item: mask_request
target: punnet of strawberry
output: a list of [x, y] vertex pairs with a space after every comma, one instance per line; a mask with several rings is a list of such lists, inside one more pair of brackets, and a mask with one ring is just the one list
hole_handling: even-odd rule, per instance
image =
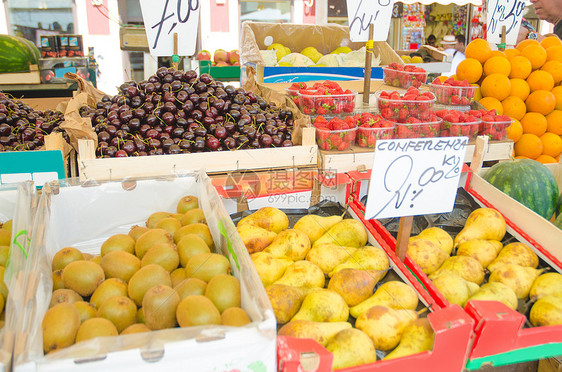
[[512, 124], [513, 120], [509, 116], [503, 115], [497, 115], [496, 111], [495, 109], [490, 111], [483, 109], [479, 110], [471, 110], [466, 112], [480, 118], [481, 122], [479, 130], [478, 135], [487, 135], [490, 140], [503, 140], [507, 139], [507, 128]]
[[396, 138], [416, 138], [439, 137], [441, 129], [442, 119], [433, 113], [427, 121], [423, 121], [414, 117], [409, 117], [405, 123], [396, 123]]
[[412, 86], [418, 88], [426, 82], [428, 74], [424, 69], [416, 66], [408, 65], [402, 65], [394, 62], [383, 68], [383, 80], [385, 84], [395, 87], [408, 88]]
[[478, 134], [481, 122], [480, 118], [471, 114], [471, 110], [464, 113], [456, 110], [439, 110], [434, 113], [443, 120], [441, 127], [441, 136], [443, 137], [464, 136], [469, 137], [470, 140], [475, 139]]
[[343, 119], [336, 117], [333, 118], [328, 121], [324, 116], [317, 116], [314, 120], [313, 124], [316, 129], [316, 138], [319, 148], [323, 150], [334, 150], [343, 151], [349, 149], [355, 140], [357, 128], [357, 123], [360, 117], [359, 115], [350, 116]]
[[429, 86], [431, 92], [435, 94], [437, 101], [437, 103], [446, 105], [465, 106], [469, 105], [474, 99], [475, 92], [477, 87], [470, 85], [467, 80], [456, 80], [453, 78], [449, 78], [443, 82], [437, 77]]
[[371, 113], [363, 113], [359, 116], [356, 140], [356, 144], [361, 147], [374, 148], [377, 139], [390, 139], [394, 138], [395, 127], [395, 123], [388, 120], [386, 120], [379, 115], [375, 115]]
[[289, 97], [295, 104], [295, 105], [299, 106], [298, 93], [299, 90], [303, 89], [307, 89], [307, 84], [304, 82], [294, 82], [296, 83], [292, 83], [290, 87], [286, 88], [287, 93]]
[[348, 89], [343, 89], [338, 83], [327, 80], [321, 83], [316, 83], [311, 87], [304, 88], [298, 90], [298, 106], [302, 112], [308, 115], [333, 115], [345, 113], [353, 113], [355, 106], [355, 99], [358, 93]]
[[404, 95], [400, 95], [397, 91], [382, 91], [377, 94], [377, 103], [380, 114], [384, 119], [390, 120], [403, 123], [410, 117], [414, 117], [423, 121], [430, 121], [433, 106], [435, 102], [435, 97], [433, 93], [429, 92], [423, 92], [413, 87], [409, 87]]

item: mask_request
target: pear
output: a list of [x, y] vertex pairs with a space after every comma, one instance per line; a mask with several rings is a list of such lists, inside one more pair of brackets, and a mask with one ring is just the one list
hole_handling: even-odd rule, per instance
[[310, 241], [312, 244], [328, 231], [331, 227], [338, 223], [342, 221], [342, 216], [334, 216], [324, 217], [316, 215], [310, 215], [302, 216], [295, 224], [293, 228], [299, 230], [303, 232], [308, 236]]
[[314, 287], [323, 288], [325, 284], [325, 278], [323, 272], [319, 267], [308, 261], [296, 261], [287, 268], [285, 272], [281, 278], [273, 283], [276, 284], [281, 284], [299, 287]]
[[468, 256], [473, 258], [480, 262], [481, 265], [485, 268], [495, 259], [501, 250], [503, 246], [500, 241], [492, 240], [475, 239], [459, 244], [457, 250], [456, 255], [461, 256]]
[[480, 208], [473, 211], [466, 220], [464, 227], [454, 239], [454, 247], [456, 248], [460, 244], [470, 240], [479, 239], [494, 240], [501, 241], [506, 233], [506, 223], [502, 215], [497, 210], [489, 208]]
[[287, 215], [279, 209], [272, 207], [264, 207], [246, 217], [242, 218], [239, 222], [237, 226], [240, 227], [244, 225], [250, 225], [257, 226], [272, 232], [278, 233], [288, 228], [289, 222]]
[[407, 255], [420, 267], [425, 274], [429, 275], [438, 269], [449, 256], [434, 242], [426, 239], [419, 238], [408, 243]]
[[349, 309], [343, 298], [337, 293], [328, 289], [319, 289], [309, 293], [304, 299], [302, 304], [299, 310], [291, 320], [307, 320], [321, 322], [337, 322], [346, 321], [349, 317]]
[[353, 306], [357, 305], [368, 298], [373, 294], [373, 290], [379, 279], [377, 275], [373, 275], [370, 271], [355, 269], [342, 269], [333, 275], [328, 284], [328, 289], [332, 290], [339, 294], [345, 301], [348, 306]]
[[475, 300], [498, 301], [503, 303], [507, 306], [514, 310], [517, 309], [518, 303], [517, 297], [514, 291], [508, 286], [500, 282], [489, 282], [482, 285], [479, 290], [470, 297], [467, 301]]
[[325, 243], [332, 243], [343, 246], [362, 248], [367, 242], [367, 231], [361, 222], [351, 219], [345, 219], [331, 227], [328, 231], [317, 240], [315, 242], [313, 246]]
[[431, 227], [425, 229], [419, 234], [410, 238], [412, 241], [419, 238], [429, 240], [433, 242], [439, 246], [447, 255], [451, 254], [453, 247], [453, 240], [449, 233], [438, 227]]
[[482, 265], [475, 259], [471, 257], [467, 256], [452, 256], [447, 259], [439, 269], [430, 276], [430, 280], [431, 279], [438, 276], [440, 272], [445, 271], [451, 271], [456, 273], [461, 276], [464, 280], [470, 281], [479, 285], [483, 282], [485, 274]]
[[427, 318], [422, 318], [413, 321], [405, 328], [402, 334], [399, 345], [391, 352], [387, 354], [384, 360], [392, 359], [432, 350], [435, 334]]
[[545, 273], [547, 274], [540, 275], [534, 282], [529, 293], [529, 295], [532, 300], [536, 300], [546, 296], [552, 295], [562, 297], [562, 275], [558, 273]]
[[562, 297], [552, 296], [545, 296], [538, 300], [532, 307], [530, 313], [530, 319], [531, 323], [535, 326], [541, 326], [562, 325]]
[[277, 334], [280, 336], [287, 336], [299, 338], [309, 338], [314, 340], [323, 346], [326, 346], [329, 341], [339, 332], [352, 327], [350, 323], [346, 322], [317, 322], [302, 320], [298, 320], [294, 321], [291, 321], [280, 328]]
[[329, 274], [330, 277], [342, 269], [350, 268], [366, 270], [370, 271], [373, 276], [380, 280], [385, 276], [389, 268], [389, 260], [385, 252], [381, 249], [370, 246], [365, 247], [357, 250], [342, 263], [336, 266]]
[[299, 230], [288, 229], [279, 233], [265, 250], [267, 252], [278, 258], [286, 258], [294, 261], [303, 260], [306, 256], [311, 247], [310, 240], [306, 234]]
[[524, 299], [528, 296], [533, 283], [543, 270], [538, 270], [531, 267], [525, 267], [514, 264], [506, 264], [491, 272], [488, 281], [491, 282], [500, 282], [509, 286], [516, 294], [518, 299]]
[[326, 243], [322, 244], [316, 245], [307, 253], [306, 260], [315, 264], [326, 274], [330, 273], [336, 266], [342, 263], [350, 257], [358, 248], [341, 246], [333, 243]]
[[479, 286], [472, 282], [467, 281], [455, 272], [449, 271], [442, 271], [440, 274], [432, 278], [432, 281], [435, 286], [450, 304], [457, 304], [463, 307], [470, 296], [478, 290]]
[[339, 369], [372, 363], [376, 361], [376, 350], [370, 338], [363, 332], [357, 329], [351, 328], [349, 329], [345, 329], [339, 332], [327, 343], [326, 348], [329, 351], [333, 354], [333, 358], [332, 369], [336, 370]]
[[266, 292], [272, 306], [278, 324], [284, 324], [290, 321], [290, 320], [297, 312], [300, 308], [303, 301], [307, 293], [304, 289], [285, 285], [275, 284], [266, 288]]
[[403, 331], [410, 322], [418, 318], [418, 314], [413, 310], [397, 310], [383, 306], [374, 306], [359, 316], [355, 323], [355, 327], [366, 333], [371, 339], [374, 345], [377, 350], [388, 351], [394, 349], [399, 343]]
[[276, 258], [269, 253], [263, 251], [255, 253], [250, 256], [258, 274], [265, 288], [270, 285], [277, 280], [282, 277], [286, 270], [293, 262], [293, 260]]
[[390, 307], [394, 309], [404, 309], [415, 310], [418, 305], [418, 298], [417, 294], [411, 286], [399, 281], [388, 281], [380, 286], [371, 297], [350, 309], [350, 313], [353, 317], [358, 318], [362, 314], [374, 306], [379, 305]]
[[523, 266], [535, 268], [538, 266], [538, 257], [527, 245], [519, 242], [515, 242], [507, 245], [501, 250], [495, 260], [487, 266], [489, 271], [494, 271], [501, 266], [508, 263]]
[[278, 235], [275, 233], [267, 230], [257, 226], [251, 225], [245, 224], [247, 225], [239, 226], [237, 229], [243, 242], [247, 249], [250, 254], [263, 251], [267, 246], [269, 246], [274, 239]]

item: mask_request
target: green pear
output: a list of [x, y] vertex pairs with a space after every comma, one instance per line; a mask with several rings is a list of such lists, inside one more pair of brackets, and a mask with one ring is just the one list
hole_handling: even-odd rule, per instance
[[308, 236], [310, 241], [312, 244], [328, 231], [331, 227], [338, 223], [342, 221], [342, 216], [334, 216], [324, 217], [316, 215], [306, 215], [300, 218], [295, 224], [293, 228], [299, 230], [303, 232]]
[[291, 320], [305, 320], [321, 322], [337, 322], [346, 321], [349, 317], [349, 309], [343, 298], [337, 293], [328, 289], [319, 289], [309, 293], [304, 299], [302, 304], [299, 310]]
[[272, 207], [264, 207], [246, 217], [242, 218], [239, 222], [237, 226], [250, 225], [257, 226], [272, 232], [278, 233], [288, 228], [289, 222], [287, 215], [279, 209]]
[[536, 300], [546, 296], [552, 295], [562, 297], [562, 275], [558, 273], [547, 273], [539, 276], [534, 282], [529, 293], [529, 295], [532, 300]]
[[471, 257], [467, 256], [453, 256], [446, 259], [442, 266], [435, 272], [430, 276], [430, 279], [437, 276], [443, 271], [451, 271], [456, 273], [461, 276], [465, 280], [473, 282], [479, 285], [483, 282], [485, 274], [482, 265], [475, 259]]
[[420, 267], [425, 274], [429, 275], [437, 270], [449, 256], [434, 242], [423, 238], [419, 238], [408, 243], [407, 253], [412, 260]]
[[274, 239], [278, 234], [269, 231], [257, 226], [247, 224], [238, 227], [237, 229], [243, 242], [247, 249], [250, 254], [263, 251], [267, 246], [269, 246]]
[[358, 249], [354, 252], [342, 263], [336, 266], [329, 274], [330, 277], [342, 269], [350, 268], [368, 270], [375, 276], [380, 280], [385, 276], [389, 268], [389, 260], [385, 252], [381, 249], [370, 246], [367, 246], [361, 249]]
[[399, 281], [388, 281], [381, 285], [372, 296], [355, 306], [350, 308], [350, 314], [357, 319], [362, 314], [374, 306], [380, 305], [390, 307], [394, 309], [404, 309], [415, 310], [418, 305], [418, 298], [417, 294], [411, 286]]
[[326, 349], [333, 354], [333, 358], [332, 369], [336, 370], [356, 366], [372, 363], [376, 361], [376, 350], [370, 338], [363, 332], [357, 329], [349, 328], [338, 332], [326, 345]]
[[467, 281], [455, 272], [449, 271], [443, 271], [438, 275], [432, 277], [432, 281], [435, 286], [450, 304], [457, 304], [461, 306], [464, 306], [469, 297], [476, 291], [473, 286], [479, 287], [477, 284]]
[[291, 259], [277, 258], [267, 252], [262, 251], [250, 255], [257, 272], [264, 286], [267, 287], [277, 280], [282, 277], [288, 267], [294, 263]]
[[351, 269], [342, 269], [333, 275], [328, 284], [328, 289], [332, 290], [339, 294], [344, 299], [348, 306], [353, 306], [357, 305], [368, 298], [373, 294], [373, 289], [379, 280], [378, 276], [367, 270]]
[[438, 227], [431, 227], [425, 229], [419, 234], [410, 238], [410, 242], [416, 239], [424, 239], [429, 240], [433, 242], [439, 246], [447, 255], [451, 254], [453, 247], [453, 240], [449, 233]]
[[478, 239], [493, 240], [501, 241], [506, 233], [506, 223], [502, 215], [497, 210], [489, 208], [480, 208], [473, 211], [466, 220], [464, 228], [458, 233], [454, 239], [454, 248], [458, 247], [460, 244], [470, 240]]
[[317, 265], [326, 274], [330, 273], [336, 266], [342, 263], [350, 257], [358, 248], [341, 246], [333, 243], [323, 243], [325, 244], [314, 245], [312, 249], [308, 253], [305, 259]]
[[306, 234], [301, 231], [292, 229], [288, 229], [279, 233], [265, 250], [267, 252], [278, 258], [286, 258], [294, 261], [303, 260], [306, 256], [311, 247], [310, 241]]
[[508, 286], [500, 282], [489, 282], [482, 285], [479, 290], [470, 297], [467, 301], [475, 300], [498, 301], [503, 303], [507, 306], [514, 310], [517, 309], [518, 303], [517, 297], [514, 291]]
[[383, 359], [386, 360], [397, 358], [432, 350], [435, 336], [434, 332], [427, 318], [421, 318], [410, 322], [403, 332], [398, 346]]
[[539, 299], [532, 307], [530, 313], [530, 319], [531, 323], [535, 326], [541, 326], [562, 325], [562, 297], [554, 296], [546, 296]]
[[507, 245], [500, 251], [496, 259], [488, 265], [488, 271], [494, 271], [501, 266], [505, 264], [516, 264], [522, 266], [536, 268], [539, 262], [538, 257], [527, 245], [519, 242], [515, 242]]
[[303, 260], [295, 262], [287, 268], [282, 277], [272, 284], [281, 284], [298, 287], [314, 287], [323, 288], [325, 284], [325, 275], [319, 267], [308, 261]]
[[399, 343], [403, 331], [410, 322], [418, 318], [418, 314], [413, 310], [397, 310], [384, 306], [374, 306], [359, 316], [355, 323], [355, 327], [366, 333], [371, 339], [374, 345], [377, 350], [388, 351], [394, 349]]
[[527, 298], [533, 283], [543, 270], [538, 270], [531, 267], [525, 267], [514, 264], [505, 264], [493, 271], [491, 273], [488, 280], [490, 282], [500, 282], [512, 288], [518, 299], [522, 299]]
[[475, 239], [459, 244], [456, 254], [458, 256], [468, 256], [473, 258], [480, 262], [481, 265], [485, 268], [495, 259], [501, 250], [503, 246], [501, 242], [495, 240], [491, 240]]
[[314, 246], [325, 243], [334, 243], [343, 246], [361, 248], [367, 243], [367, 231], [361, 222], [351, 219], [345, 219], [331, 227], [328, 231], [317, 240], [315, 241]]
[[290, 321], [291, 318], [298, 312], [307, 293], [307, 291], [301, 288], [277, 284], [275, 284], [266, 288], [266, 292], [272, 306], [278, 324], [284, 324]]
[[277, 334], [280, 336], [287, 336], [299, 338], [309, 338], [314, 340], [323, 346], [326, 346], [329, 341], [339, 332], [352, 327], [350, 323], [346, 322], [318, 322], [302, 320], [298, 320], [294, 321], [291, 321], [280, 328]]

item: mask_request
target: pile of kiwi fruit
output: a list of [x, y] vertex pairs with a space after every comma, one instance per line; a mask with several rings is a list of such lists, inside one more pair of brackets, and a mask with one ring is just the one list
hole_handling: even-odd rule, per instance
[[5, 306], [7, 299], [8, 293], [8, 289], [4, 281], [4, 276], [5, 268], [8, 262], [10, 249], [12, 226], [12, 221], [11, 219], [4, 222], [5, 223], [0, 222], [0, 329], [4, 327], [5, 311]]
[[145, 226], [133, 226], [127, 234], [118, 234], [110, 237], [100, 246], [100, 255], [85, 254], [73, 247], [65, 247], [58, 251], [52, 259], [53, 291], [50, 304], [42, 322], [44, 352], [49, 353], [95, 337], [122, 335], [176, 327], [187, 327], [203, 325], [217, 325], [242, 326], [251, 322], [249, 316], [241, 307], [240, 282], [231, 273], [230, 263], [224, 255], [214, 253], [214, 244], [203, 212], [199, 207], [197, 197], [187, 195], [178, 202], [176, 213], [156, 212], [149, 216]]

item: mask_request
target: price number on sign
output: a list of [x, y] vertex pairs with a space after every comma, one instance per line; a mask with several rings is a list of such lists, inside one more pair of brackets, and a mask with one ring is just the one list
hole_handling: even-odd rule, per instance
[[372, 174], [369, 186], [366, 213], [367, 218], [386, 218], [449, 212], [453, 209], [468, 138], [464, 137], [445, 137], [443, 138], [430, 138], [387, 140], [377, 141]]
[[387, 41], [389, 28], [393, 10], [394, 0], [347, 0], [348, 19], [350, 36], [351, 41], [356, 42], [364, 42], [368, 41], [369, 27], [370, 24], [375, 24], [373, 41]]
[[141, 8], [151, 55], [160, 56], [170, 56], [174, 54], [173, 47], [173, 34], [178, 33], [178, 55], [193, 55], [195, 52], [197, 31], [199, 23], [200, 0], [140, 0]]
[[501, 36], [503, 25], [506, 29], [506, 43], [512, 45], [516, 44], [523, 13], [525, 8], [525, 2], [522, 0], [491, 0], [488, 2], [487, 17], [488, 21], [487, 32], [487, 40], [491, 43], [501, 43]]

